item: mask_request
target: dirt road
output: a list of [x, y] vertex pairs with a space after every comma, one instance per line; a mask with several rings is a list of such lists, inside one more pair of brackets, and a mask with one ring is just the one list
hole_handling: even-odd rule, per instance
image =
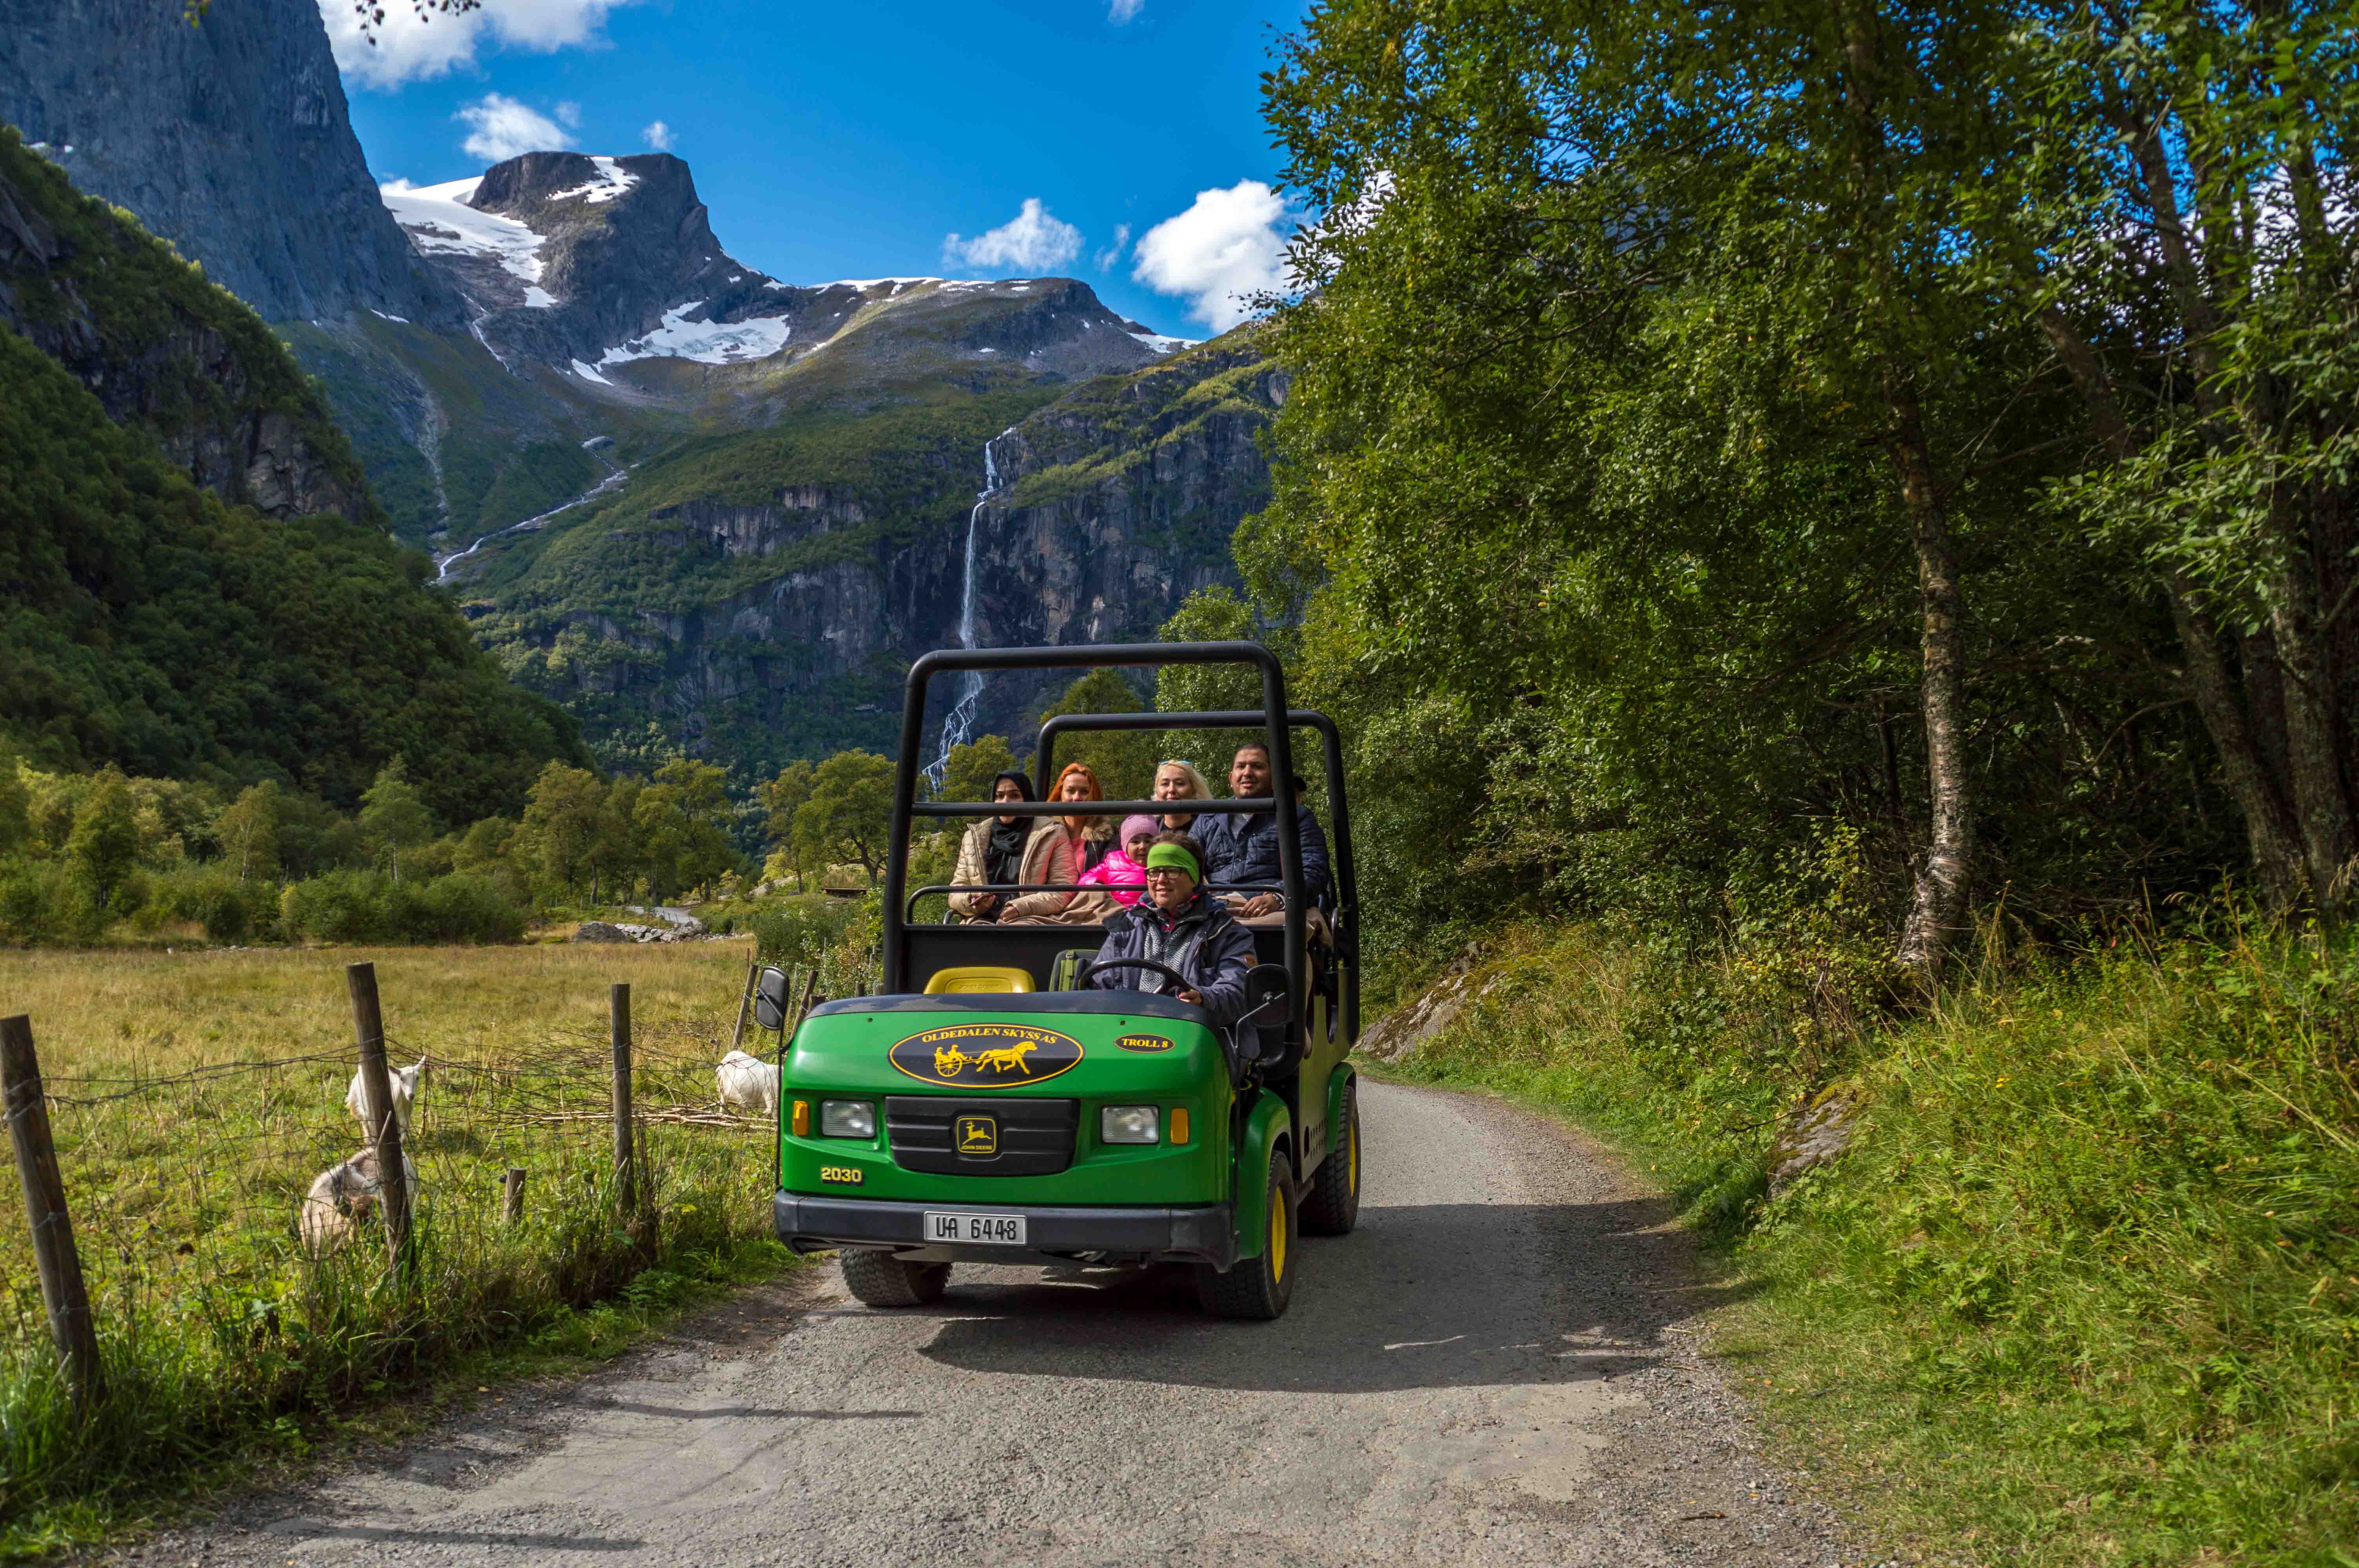
[[1291, 1313], [1274, 1325], [1212, 1322], [1200, 1315], [1178, 1271], [1032, 1272], [962, 1267], [938, 1308], [883, 1314], [850, 1303], [829, 1267], [721, 1310], [581, 1384], [506, 1395], [407, 1454], [332, 1476], [309, 1493], [247, 1499], [213, 1525], [148, 1542], [146, 1560], [245, 1563], [976, 1564], [1834, 1563], [1848, 1560], [1831, 1514], [1756, 1454], [1744, 1412], [1692, 1346], [1713, 1303], [1667, 1211], [1593, 1148], [1543, 1119], [1489, 1100], [1371, 1084], [1363, 1102], [1368, 1162], [1361, 1230], [1343, 1239], [1306, 1238]]

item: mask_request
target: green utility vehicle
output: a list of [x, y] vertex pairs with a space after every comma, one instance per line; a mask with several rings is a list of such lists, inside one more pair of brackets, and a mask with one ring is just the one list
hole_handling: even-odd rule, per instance
[[[838, 1248], [848, 1288], [872, 1306], [910, 1306], [939, 1299], [955, 1264], [1182, 1263], [1193, 1266], [1202, 1305], [1216, 1315], [1268, 1319], [1284, 1313], [1294, 1286], [1298, 1230], [1341, 1235], [1357, 1219], [1361, 1149], [1351, 1050], [1358, 1031], [1357, 925], [1348, 810], [1335, 727], [1321, 713], [1288, 709], [1279, 664], [1258, 643], [1225, 643], [932, 652], [908, 674], [886, 866], [880, 995], [831, 1000], [811, 1010], [782, 1053], [777, 1235], [799, 1252]], [[1034, 795], [1047, 795], [1060, 735], [1083, 730], [1235, 730], [1267, 743], [1274, 797], [1188, 803], [1191, 814], [1275, 813], [1281, 881], [1230, 890], [1284, 893], [1283, 924], [1255, 931], [1245, 1018], [1223, 1030], [1201, 1008], [1154, 991], [1092, 985], [1101, 926], [916, 923], [921, 899], [1015, 887], [908, 886], [911, 827], [923, 818], [1152, 814], [1170, 803], [940, 802], [920, 799], [919, 757], [929, 677], [968, 671], [1240, 664], [1260, 672], [1260, 710], [1056, 716], [1040, 729]], [[1296, 730], [1322, 740], [1332, 890], [1317, 916], [1306, 891], [1290, 777]], [[771, 1028], [785, 1015], [784, 976], [765, 973], [756, 1003]], [[1109, 982], [1141, 982], [1148, 970], [1188, 982], [1146, 959], [1104, 967]]]

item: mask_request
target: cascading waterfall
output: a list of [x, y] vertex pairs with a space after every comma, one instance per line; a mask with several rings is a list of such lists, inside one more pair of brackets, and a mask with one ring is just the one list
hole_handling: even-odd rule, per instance
[[[977, 546], [981, 513], [1001, 487], [990, 440], [984, 447], [986, 482], [971, 512], [964, 549], [961, 613], [958, 634], [961, 648], [971, 649], [976, 647]], [[954, 701], [945, 719], [937, 760], [924, 771], [931, 784], [940, 787], [951, 748], [968, 742], [984, 680], [980, 671], [962, 672]], [[1012, 427], [1001, 435], [1014, 433]]]

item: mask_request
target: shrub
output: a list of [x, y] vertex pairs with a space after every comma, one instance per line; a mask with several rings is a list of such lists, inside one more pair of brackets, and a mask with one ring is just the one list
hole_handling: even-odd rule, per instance
[[452, 873], [420, 885], [405, 885], [392, 901], [395, 935], [410, 940], [482, 943], [511, 943], [522, 940], [526, 925], [524, 914], [489, 879], [468, 873]]
[[148, 912], [163, 920], [186, 921], [201, 924], [209, 940], [223, 943], [240, 942], [254, 935], [272, 893], [267, 885], [241, 883], [225, 864], [218, 862], [182, 868], [155, 879]]
[[391, 906], [394, 887], [389, 877], [371, 870], [333, 871], [288, 886], [281, 896], [281, 923], [288, 939], [352, 943], [383, 941], [392, 935]]
[[851, 914], [850, 902], [819, 900], [774, 905], [738, 918], [734, 925], [756, 935], [758, 961], [788, 968], [817, 966], [824, 953], [842, 937]]

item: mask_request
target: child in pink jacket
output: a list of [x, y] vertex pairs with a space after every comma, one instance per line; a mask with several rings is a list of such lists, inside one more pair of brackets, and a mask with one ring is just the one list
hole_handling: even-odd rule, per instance
[[1120, 828], [1121, 848], [1109, 851], [1097, 866], [1077, 879], [1080, 884], [1105, 888], [1109, 895], [1125, 908], [1136, 904], [1142, 892], [1145, 885], [1145, 853], [1159, 829], [1153, 817], [1140, 814], [1125, 818]]

